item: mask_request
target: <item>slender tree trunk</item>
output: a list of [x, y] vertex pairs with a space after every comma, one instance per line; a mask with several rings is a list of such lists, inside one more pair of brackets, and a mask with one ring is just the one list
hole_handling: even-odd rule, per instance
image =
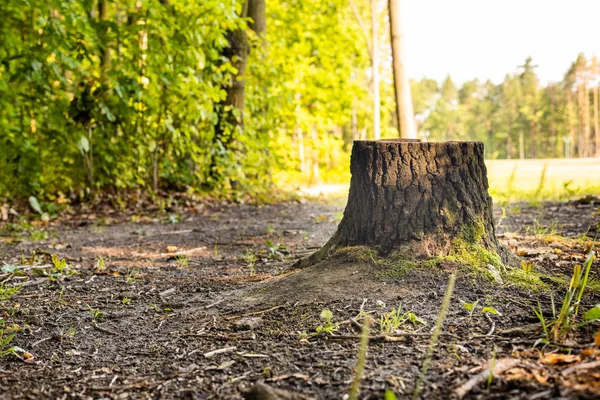
[[314, 183], [320, 182], [319, 156], [318, 135], [317, 128], [313, 127], [311, 134], [312, 138], [312, 155], [311, 159], [312, 163], [312, 179]]
[[584, 111], [583, 109], [584, 115], [584, 139], [585, 157], [591, 157], [592, 155], [591, 135], [590, 118], [590, 100], [589, 91], [587, 85], [587, 81], [584, 84], [584, 105], [583, 103]]
[[594, 121], [595, 143], [595, 157], [600, 157], [600, 134], [599, 111], [599, 91], [598, 84], [595, 84], [593, 91], [593, 105]]
[[[232, 75], [230, 84], [225, 87], [226, 99], [216, 107], [219, 115], [218, 121], [215, 127], [215, 132], [213, 140], [213, 146], [221, 146], [228, 150], [234, 150], [233, 146], [237, 139], [238, 133], [244, 129], [243, 115], [245, 95], [245, 85], [244, 76], [250, 50], [246, 30], [243, 28], [226, 33], [229, 45], [223, 50], [223, 55], [237, 70], [236, 74]], [[243, 7], [242, 17], [249, 17], [251, 20], [248, 27], [261, 36], [266, 27], [265, 0], [246, 0]], [[212, 181], [210, 185], [214, 185], [223, 178], [220, 171], [217, 156], [213, 155], [209, 165], [209, 175]]]
[[[104, 81], [110, 67], [110, 46], [107, 37], [108, 29], [103, 28], [103, 47], [101, 55], [102, 75], [102, 81]], [[108, 18], [108, 0], [99, 0], [98, 5], [98, 19], [101, 21], [106, 21]]]
[[524, 139], [524, 135], [522, 131], [520, 131], [519, 134], [519, 152], [520, 158], [521, 160], [525, 159]]
[[356, 102], [354, 102], [352, 107], [351, 124], [351, 128], [352, 140], [356, 140], [359, 139], [358, 121], [357, 116], [357, 111]]
[[534, 159], [535, 157], [536, 142], [535, 137], [535, 121], [530, 119], [529, 124], [529, 137], [530, 141], [529, 146], [530, 148], [529, 155], [531, 159]]
[[371, 47], [372, 73], [373, 95], [373, 138], [378, 141], [381, 137], [380, 118], [380, 95], [379, 72], [378, 30], [377, 15], [377, 0], [371, 0], [371, 32], [372, 30]]
[[574, 152], [572, 150], [576, 144], [575, 139], [576, 141], [576, 134], [574, 120], [575, 116], [574, 115], [572, 94], [569, 88], [569, 92], [567, 98], [567, 103], [569, 131], [569, 145], [570, 143], [568, 155], [569, 158], [573, 157]]
[[585, 138], [584, 133], [585, 129], [584, 127], [585, 123], [584, 116], [585, 90], [583, 84], [578, 84], [578, 114], [579, 118], [578, 125], [578, 132], [577, 147], [579, 159], [585, 157]]
[[406, 71], [406, 58], [404, 54], [401, 15], [400, 0], [389, 0], [388, 4], [390, 21], [390, 33], [392, 45], [393, 70], [396, 102], [396, 111], [398, 120], [399, 136], [405, 138], [416, 138], [417, 134], [410, 88], [410, 83]]
[[303, 132], [301, 128], [297, 126], [295, 129], [298, 142], [298, 153], [300, 164], [300, 170], [304, 175], [306, 172], [306, 166], [305, 151], [304, 136]]

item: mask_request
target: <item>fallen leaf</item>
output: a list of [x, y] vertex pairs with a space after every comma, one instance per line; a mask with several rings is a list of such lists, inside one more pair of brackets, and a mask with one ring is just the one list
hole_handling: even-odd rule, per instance
[[585, 357], [589, 357], [593, 356], [597, 354], [600, 354], [600, 350], [593, 348], [587, 348], [582, 351], [582, 356]]
[[25, 352], [23, 355], [24, 360], [27, 362], [33, 361], [35, 357], [32, 353], [28, 352]]
[[172, 253], [172, 252], [176, 252], [178, 248], [176, 247], [178, 246], [169, 245], [167, 246], [166, 247], [167, 252]]
[[599, 330], [595, 337], [594, 344], [600, 346], [600, 332]]
[[581, 361], [581, 355], [563, 354], [552, 353], [546, 355], [543, 360], [544, 363], [552, 365], [566, 363], [571, 363]]
[[548, 380], [547, 372], [546, 374], [545, 371], [532, 370], [532, 374], [536, 381], [539, 383], [544, 385], [547, 384]]

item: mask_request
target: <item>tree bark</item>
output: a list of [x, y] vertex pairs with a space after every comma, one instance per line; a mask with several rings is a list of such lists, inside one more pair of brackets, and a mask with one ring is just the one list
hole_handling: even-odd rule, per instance
[[373, 92], [373, 138], [378, 141], [381, 137], [380, 118], [380, 100], [379, 67], [378, 34], [377, 11], [377, 0], [371, 0], [371, 31], [372, 35], [371, 44], [372, 76]]
[[479, 142], [421, 142], [417, 140], [397, 139], [376, 141], [355, 141], [352, 151], [350, 168], [352, 176], [348, 201], [343, 218], [335, 234], [324, 247], [299, 264], [305, 266], [322, 260], [341, 248], [352, 246], [366, 246], [376, 249], [382, 254], [397, 253], [415, 257], [440, 257], [456, 254], [457, 247], [491, 255], [505, 264], [514, 264], [514, 257], [496, 240], [492, 209], [492, 200], [488, 193], [488, 184], [485, 165], [483, 144]]
[[[231, 78], [231, 83], [224, 87], [226, 94], [226, 98], [218, 107], [217, 111], [219, 115], [218, 121], [215, 127], [215, 132], [213, 140], [213, 146], [221, 146], [230, 151], [236, 139], [237, 133], [243, 131], [244, 124], [243, 115], [245, 96], [245, 85], [244, 76], [250, 51], [247, 34], [245, 28], [227, 32], [228, 46], [223, 51], [223, 55], [233, 66], [237, 71]], [[266, 13], [265, 0], [246, 0], [243, 7], [242, 17], [250, 17], [251, 21], [248, 27], [253, 30], [260, 37], [266, 28]], [[217, 157], [213, 155], [209, 165], [209, 175], [212, 180], [211, 184], [213, 185], [222, 178]]]
[[400, 0], [389, 0], [390, 33], [392, 45], [393, 70], [396, 102], [396, 112], [398, 121], [399, 137], [415, 139], [417, 134], [410, 88], [410, 83], [406, 71], [406, 59], [403, 46], [403, 36], [401, 20]]

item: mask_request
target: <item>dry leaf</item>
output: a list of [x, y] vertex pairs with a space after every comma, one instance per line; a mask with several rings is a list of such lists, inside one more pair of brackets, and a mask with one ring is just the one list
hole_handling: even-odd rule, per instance
[[536, 381], [539, 383], [544, 385], [547, 384], [548, 380], [547, 372], [546, 374], [545, 371], [543, 371], [541, 372], [537, 370], [532, 370], [532, 374]]
[[594, 344], [600, 346], [600, 332], [599, 330], [595, 337]]
[[32, 353], [28, 352], [25, 352], [23, 355], [25, 361], [33, 361], [35, 357]]
[[593, 348], [587, 348], [582, 351], [582, 356], [585, 357], [590, 357], [595, 355], [600, 354], [600, 350]]
[[177, 246], [170, 245], [166, 246], [166, 248], [167, 252], [172, 253], [172, 252], [176, 252], [177, 250]]
[[560, 354], [552, 353], [546, 355], [543, 360], [544, 363], [552, 365], [566, 363], [571, 363], [581, 361], [581, 357], [578, 355]]

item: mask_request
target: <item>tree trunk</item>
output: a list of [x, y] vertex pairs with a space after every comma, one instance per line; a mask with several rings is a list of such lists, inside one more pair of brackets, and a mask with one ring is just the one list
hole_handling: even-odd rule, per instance
[[[228, 45], [223, 51], [223, 55], [233, 66], [238, 71], [231, 76], [231, 83], [224, 87], [226, 94], [226, 99], [216, 108], [219, 115], [213, 140], [213, 146], [218, 146], [231, 151], [233, 144], [236, 140], [237, 134], [242, 131], [244, 126], [243, 117], [245, 94], [245, 88], [244, 75], [250, 50], [246, 29], [241, 28], [227, 33]], [[250, 17], [249, 28], [255, 31], [257, 35], [261, 36], [266, 27], [265, 0], [246, 0], [243, 8], [242, 17]], [[209, 175], [212, 180], [211, 186], [222, 179], [218, 157], [213, 155], [209, 163]]]
[[348, 201], [343, 218], [336, 232], [326, 245], [299, 265], [306, 266], [324, 259], [340, 248], [352, 246], [366, 246], [377, 250], [382, 254], [402, 254], [411, 257], [433, 257], [456, 256], [459, 260], [470, 252], [491, 265], [514, 264], [514, 258], [496, 239], [492, 211], [492, 200], [488, 193], [488, 184], [485, 165], [483, 144], [479, 142], [421, 142], [417, 140], [396, 139], [376, 141], [355, 141], [352, 151], [350, 168], [352, 176]]
[[378, 141], [381, 137], [380, 120], [380, 95], [379, 72], [379, 59], [378, 42], [377, 38], [378, 34], [377, 13], [377, 0], [371, 0], [371, 28], [372, 32], [371, 47], [372, 73], [373, 95], [373, 138]]
[[535, 124], [534, 120], [530, 120], [529, 123], [529, 137], [530, 141], [529, 145], [530, 149], [529, 150], [531, 160], [535, 158], [536, 141], [535, 138]]
[[593, 90], [593, 106], [594, 120], [595, 142], [595, 157], [600, 157], [600, 130], [599, 115], [599, 111], [598, 107], [599, 107], [598, 85], [597, 83]]
[[417, 134], [410, 88], [410, 83], [406, 71], [406, 58], [404, 54], [403, 41], [403, 37], [401, 21], [400, 0], [389, 0], [390, 33], [392, 45], [393, 70], [396, 102], [396, 112], [398, 121], [399, 137], [415, 139]]

